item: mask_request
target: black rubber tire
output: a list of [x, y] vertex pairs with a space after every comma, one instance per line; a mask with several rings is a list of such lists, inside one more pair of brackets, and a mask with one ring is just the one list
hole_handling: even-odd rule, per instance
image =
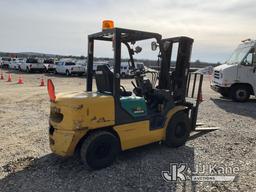
[[221, 91], [220, 94], [225, 98], [229, 98], [230, 97], [230, 93], [227, 91]]
[[104, 168], [109, 166], [113, 163], [117, 156], [120, 149], [120, 146], [119, 141], [117, 137], [111, 133], [106, 131], [96, 131], [98, 132], [93, 133], [86, 138], [83, 142], [80, 151], [80, 158], [83, 163], [88, 165], [90, 168], [95, 169], [95, 170]]
[[174, 114], [169, 123], [166, 131], [166, 135], [165, 144], [169, 147], [177, 147], [181, 146], [185, 144], [189, 137], [191, 128], [190, 125], [190, 121], [187, 114], [183, 111], [181, 111]]
[[70, 73], [67, 69], [66, 72], [66, 76], [70, 76]]
[[235, 85], [231, 87], [231, 97], [233, 101], [240, 102], [245, 102], [249, 100], [250, 96], [250, 91], [248, 87], [249, 86], [243, 85]]

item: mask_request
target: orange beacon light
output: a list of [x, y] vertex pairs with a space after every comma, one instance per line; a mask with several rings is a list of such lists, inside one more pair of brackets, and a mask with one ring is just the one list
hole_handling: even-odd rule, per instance
[[110, 29], [114, 28], [114, 21], [110, 20], [104, 20], [102, 23], [102, 30]]

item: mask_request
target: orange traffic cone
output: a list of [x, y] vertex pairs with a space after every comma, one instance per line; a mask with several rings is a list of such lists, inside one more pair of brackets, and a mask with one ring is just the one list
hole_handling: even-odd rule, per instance
[[4, 77], [2, 72], [1, 74], [1, 78], [0, 79], [3, 80], [4, 80]]
[[8, 76], [8, 78], [7, 82], [12, 82], [12, 78], [10, 73]]
[[203, 102], [203, 98], [202, 91], [200, 91], [198, 97], [198, 99], [199, 103]]
[[22, 76], [20, 76], [17, 83], [19, 84], [23, 84], [23, 79], [20, 77]]
[[45, 86], [44, 79], [42, 77], [41, 81], [40, 86]]

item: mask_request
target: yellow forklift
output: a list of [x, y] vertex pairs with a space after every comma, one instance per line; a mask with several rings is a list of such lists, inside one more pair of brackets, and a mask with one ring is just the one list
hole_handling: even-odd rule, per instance
[[[48, 82], [48, 91], [51, 103], [49, 125], [49, 133], [50, 147], [53, 153], [63, 156], [70, 156], [77, 152], [79, 153], [81, 161], [93, 169], [100, 169], [111, 165], [120, 151], [122, 151], [156, 142], [163, 142], [169, 147], [178, 147], [184, 145], [188, 139], [191, 131], [195, 130], [203, 76], [200, 74], [198, 79], [194, 78], [193, 89], [192, 91], [195, 98], [195, 102], [189, 102], [186, 100], [190, 83], [190, 58], [192, 49], [193, 39], [186, 37], [179, 37], [163, 39], [161, 34], [114, 27], [112, 21], [104, 21], [102, 31], [88, 36], [88, 55], [87, 82], [86, 91], [68, 92], [55, 94], [53, 82], [49, 79]], [[136, 69], [134, 65], [134, 54], [143, 51], [141, 47], [133, 47], [138, 41], [152, 40], [151, 49], [159, 51], [158, 60], [160, 71], [158, 72], [142, 69]], [[106, 41], [112, 43], [114, 52], [113, 65], [113, 70], [107, 65], [98, 66], [96, 72], [93, 72], [94, 54], [94, 41]], [[134, 87], [133, 91], [128, 91], [120, 83], [121, 44], [127, 48], [135, 82], [131, 82]], [[173, 71], [170, 70], [171, 66], [172, 52], [174, 44], [178, 44], [177, 56]], [[94, 76], [96, 84], [97, 91], [92, 92]], [[147, 77], [148, 73], [152, 75], [156, 85]], [[199, 82], [197, 88], [195, 88], [195, 81]]]

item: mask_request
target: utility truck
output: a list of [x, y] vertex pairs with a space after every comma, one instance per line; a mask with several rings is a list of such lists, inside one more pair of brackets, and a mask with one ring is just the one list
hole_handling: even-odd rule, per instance
[[213, 77], [211, 84], [211, 88], [215, 91], [220, 93], [223, 96], [231, 99], [238, 102], [244, 102], [248, 100], [252, 94], [255, 96], [256, 92], [256, 40], [247, 39], [242, 42], [235, 50], [232, 54], [230, 58], [223, 64], [214, 68]]
[[[88, 36], [88, 55], [86, 91], [77, 91], [55, 94], [55, 89], [52, 81], [48, 79], [48, 92], [51, 103], [50, 109], [49, 126], [49, 135], [50, 147], [53, 153], [63, 156], [69, 156], [78, 153], [82, 162], [88, 165], [93, 169], [100, 169], [111, 165], [120, 151], [122, 151], [156, 142], [163, 142], [169, 147], [178, 147], [184, 145], [188, 139], [191, 131], [195, 130], [197, 117], [198, 108], [201, 100], [200, 97], [203, 75], [199, 74], [198, 78], [190, 78], [191, 74], [189, 73], [191, 52], [194, 39], [187, 37], [162, 38], [160, 34], [156, 33], [120, 28], [114, 28], [112, 21], [103, 21], [103, 30]], [[137, 42], [151, 40], [151, 50], [160, 52], [157, 61], [160, 67], [160, 72], [150, 71], [135, 68], [134, 56], [143, 50], [138, 46], [133, 48]], [[110, 69], [108, 65], [100, 65], [95, 72], [93, 72], [94, 58], [94, 46], [96, 41], [105, 41], [113, 44], [114, 59], [113, 70]], [[122, 84], [120, 71], [121, 65], [121, 47], [122, 43], [129, 52], [129, 61], [133, 69], [134, 81], [130, 83], [134, 88], [130, 90]], [[175, 72], [171, 72], [170, 68], [173, 46], [178, 44], [178, 48], [177, 59], [175, 65]], [[196, 96], [187, 100], [189, 84], [193, 85], [192, 95]], [[97, 90], [92, 91], [95, 82]], [[195, 89], [195, 79], [199, 88]], [[152, 79], [147, 78], [146, 75], [152, 75]], [[189, 83], [190, 79], [194, 79], [194, 83]]]

